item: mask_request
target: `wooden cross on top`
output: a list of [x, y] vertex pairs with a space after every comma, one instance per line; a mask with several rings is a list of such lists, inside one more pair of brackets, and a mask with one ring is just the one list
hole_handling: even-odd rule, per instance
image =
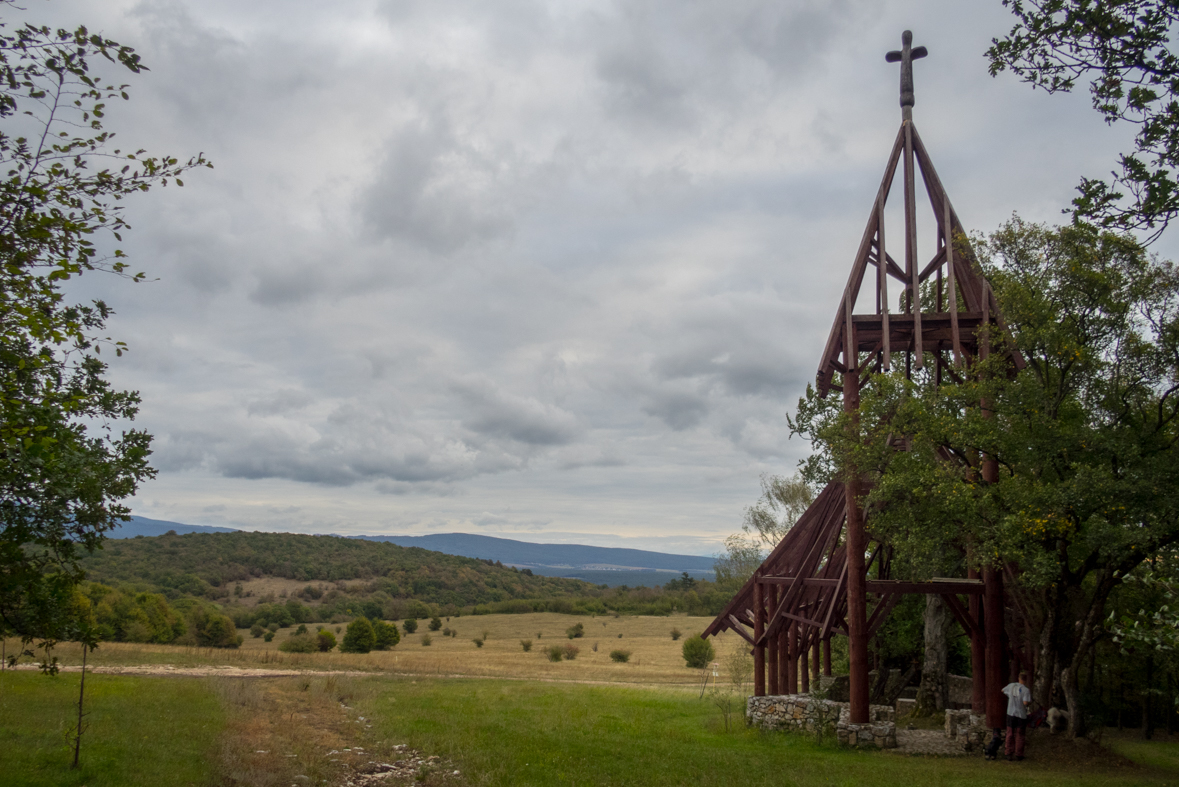
[[911, 49], [912, 35], [910, 30], [905, 30], [902, 35], [902, 49], [898, 51], [891, 51], [886, 54], [886, 62], [901, 62], [900, 89], [900, 102], [903, 120], [910, 120], [913, 106], [915, 102], [913, 81], [912, 60], [923, 58], [927, 56], [928, 52], [924, 45]]

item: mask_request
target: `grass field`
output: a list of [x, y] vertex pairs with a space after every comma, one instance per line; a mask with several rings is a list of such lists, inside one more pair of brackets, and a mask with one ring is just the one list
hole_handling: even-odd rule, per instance
[[207, 681], [189, 679], [155, 680], [104, 675], [87, 676], [85, 709], [87, 729], [82, 737], [81, 768], [71, 771], [72, 753], [71, 733], [76, 720], [79, 674], [46, 677], [37, 673], [2, 671], [0, 675], [0, 782], [7, 787], [66, 787], [73, 785], [92, 787], [136, 785], [209, 785], [214, 782], [214, 754], [224, 728], [224, 708]]
[[[578, 616], [549, 613], [466, 616], [442, 622], [459, 633], [454, 638], [425, 630], [428, 621], [420, 621], [417, 634], [404, 635], [399, 645], [388, 651], [363, 654], [326, 653], [292, 654], [279, 652], [278, 646], [294, 632], [295, 628], [281, 629], [270, 644], [243, 631], [244, 645], [235, 651], [124, 643], [104, 643], [89, 657], [95, 666], [168, 664], [179, 666], [223, 666], [365, 671], [438, 676], [456, 675], [557, 680], [600, 681], [610, 683], [695, 685], [700, 672], [686, 668], [681, 653], [683, 638], [674, 642], [669, 634], [674, 627], [686, 637], [701, 631], [712, 619], [683, 616], [658, 617], [636, 616]], [[574, 661], [549, 662], [544, 652], [551, 644], [573, 644], [580, 650]], [[744, 643], [735, 634], [727, 633], [712, 640], [719, 659]], [[64, 664], [80, 664], [80, 649], [65, 642], [55, 652]], [[631, 651], [629, 663], [613, 663], [608, 655], [615, 649]], [[584, 625], [584, 637], [570, 641], [565, 630], [578, 623]], [[524, 652], [520, 640], [532, 640], [532, 652]], [[483, 647], [477, 647], [471, 640], [487, 633]], [[432, 644], [422, 646], [423, 635], [429, 635]], [[17, 645], [10, 639], [9, 649]]]
[[[698, 698], [699, 673], [685, 667], [671, 629], [694, 634], [706, 622], [699, 618], [585, 617], [544, 614], [463, 617], [444, 623], [460, 632], [453, 639], [421, 630], [387, 653], [285, 655], [275, 649], [293, 630], [284, 630], [269, 644], [249, 637], [237, 652], [104, 643], [90, 662], [103, 665], [164, 665], [302, 668], [308, 673], [282, 678], [168, 678], [99, 674], [87, 679], [90, 730], [83, 741], [83, 769], [70, 772], [67, 745], [77, 687], [77, 673], [48, 678], [32, 672], [0, 672], [0, 782], [4, 785], [120, 785], [125, 784], [282, 787], [296, 782], [341, 785], [367, 761], [392, 762], [405, 756], [398, 743], [439, 758], [415, 773], [425, 785], [852, 785], [1065, 785], [1069, 787], [1179, 784], [1179, 744], [1109, 737], [1107, 750], [1041, 735], [1032, 739], [1027, 763], [984, 763], [979, 757], [938, 759], [839, 749], [825, 740], [745, 729], [736, 697], [730, 727], [711, 697]], [[570, 644], [564, 630], [579, 621], [586, 628], [576, 660], [550, 663], [543, 652], [549, 644]], [[632, 651], [631, 663], [615, 664], [607, 655], [615, 647]], [[76, 648], [65, 644], [57, 652], [67, 664], [77, 660]], [[739, 647], [737, 641], [720, 640], [718, 658]], [[532, 639], [532, 652], [524, 653], [519, 640]], [[482, 649], [470, 641], [487, 633]], [[430, 647], [420, 644], [424, 632], [433, 638]]]

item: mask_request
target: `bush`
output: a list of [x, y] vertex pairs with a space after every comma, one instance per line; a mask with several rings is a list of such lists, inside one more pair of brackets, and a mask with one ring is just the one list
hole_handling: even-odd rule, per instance
[[523, 652], [530, 652], [532, 645], [532, 640], [521, 640], [520, 642]]
[[302, 635], [308, 633], [308, 629], [306, 625], [301, 623], [295, 631], [295, 635]]
[[566, 634], [569, 639], [579, 638], [584, 636], [584, 626], [582, 623], [578, 623], [566, 629]]
[[598, 642], [594, 642], [591, 648], [592, 651], [596, 653], [598, 650], [599, 643]]
[[264, 641], [268, 643], [274, 639], [275, 635], [274, 631], [266, 631], [263, 637]]
[[386, 650], [398, 644], [400, 640], [400, 634], [396, 626], [381, 620], [376, 620], [372, 622], [375, 637], [374, 650]]
[[415, 633], [418, 627], [417, 620], [413, 618], [406, 618], [403, 623], [403, 627], [407, 635]]
[[475, 638], [471, 641], [476, 645], [477, 648], [482, 648], [484, 644], [484, 640], [480, 638]]
[[340, 650], [349, 653], [369, 653], [376, 644], [376, 634], [370, 621], [364, 617], [360, 617], [351, 622], [347, 628]]
[[441, 632], [442, 636], [447, 637], [451, 636], [452, 630], [448, 627], [441, 629]]
[[431, 636], [427, 633], [423, 633], [420, 640], [422, 646], [432, 646], [432, 640]]
[[305, 633], [303, 634], [295, 634], [279, 645], [279, 650], [284, 652], [297, 653], [312, 653], [319, 649], [317, 639], [309, 634]]
[[626, 650], [617, 649], [612, 651], [609, 655], [612, 661], [618, 663], [628, 663], [631, 653], [632, 652]]
[[336, 647], [337, 643], [336, 637], [329, 631], [325, 629], [322, 629], [317, 632], [316, 639], [319, 652], [327, 652]]
[[579, 648], [572, 644], [566, 644], [563, 649], [563, 654], [565, 659], [570, 661], [575, 659], [579, 653]]
[[682, 649], [682, 654], [688, 667], [696, 669], [703, 669], [716, 657], [713, 645], [698, 634], [685, 640]]
[[563, 656], [563, 651], [560, 645], [552, 645], [547, 650], [547, 657], [550, 662], [558, 662], [562, 660]]
[[255, 623], [250, 629], [251, 636], [254, 638], [261, 638], [265, 631], [264, 627], [259, 623]]
[[436, 617], [432, 617], [428, 626], [430, 631], [439, 631], [442, 627], [442, 622], [439, 617], [435, 616]]
[[673, 641], [677, 641], [682, 636], [682, 632], [677, 628], [673, 628], [670, 632], [670, 635]]

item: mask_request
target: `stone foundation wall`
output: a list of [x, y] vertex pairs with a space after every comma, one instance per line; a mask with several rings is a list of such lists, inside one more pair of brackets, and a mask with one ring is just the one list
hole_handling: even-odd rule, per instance
[[887, 706], [870, 706], [870, 719], [868, 724], [850, 724], [850, 709], [848, 703], [819, 699], [806, 695], [780, 695], [749, 698], [746, 711], [747, 724], [769, 730], [778, 729], [792, 731], [802, 731], [836, 736], [841, 744], [862, 748], [896, 748], [895, 710]]
[[961, 742], [965, 751], [974, 751], [984, 747], [990, 736], [991, 732], [986, 728], [985, 715], [974, 714], [970, 709], [964, 710], [946, 710], [945, 715], [945, 736], [950, 739], [956, 739]]

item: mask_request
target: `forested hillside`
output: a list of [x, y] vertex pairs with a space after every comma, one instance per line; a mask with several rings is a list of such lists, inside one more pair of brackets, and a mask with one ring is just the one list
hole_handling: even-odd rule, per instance
[[380, 589], [392, 597], [411, 597], [430, 603], [463, 606], [527, 598], [549, 598], [584, 594], [589, 587], [583, 581], [537, 576], [483, 561], [390, 544], [330, 536], [251, 532], [197, 533], [108, 541], [103, 549], [82, 561], [89, 578], [105, 584], [149, 583], [173, 599], [182, 595], [228, 597], [231, 584], [264, 576], [311, 582], [363, 579], [379, 580]]

